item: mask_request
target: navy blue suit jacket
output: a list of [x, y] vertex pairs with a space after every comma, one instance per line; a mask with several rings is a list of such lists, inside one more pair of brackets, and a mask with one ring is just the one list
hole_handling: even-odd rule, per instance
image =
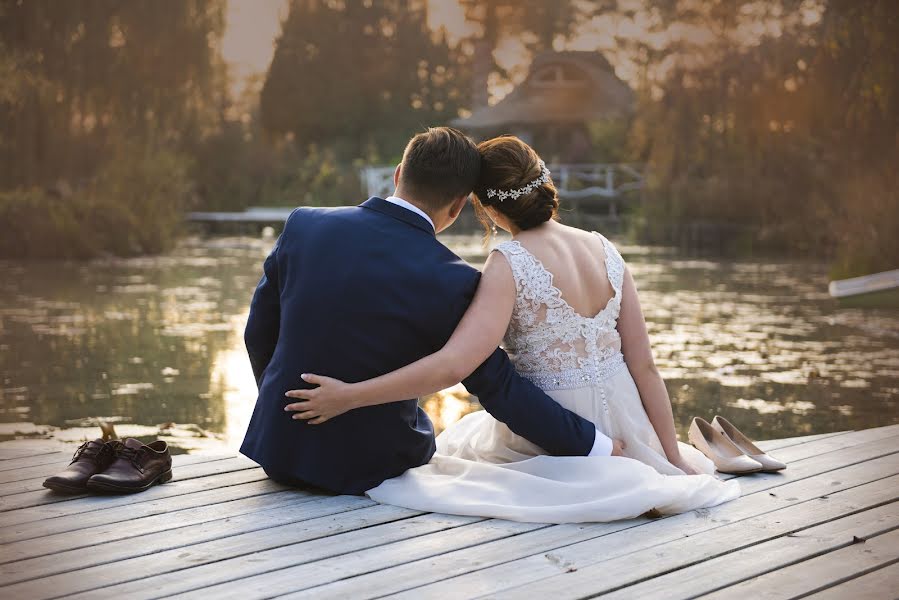
[[[440, 243], [429, 223], [419, 215], [376, 197], [356, 207], [295, 209], [264, 265], [264, 274], [254, 294], [244, 337], [260, 393], [240, 452], [262, 465], [272, 477], [301, 481], [341, 493], [358, 494], [429, 460], [435, 449], [433, 426], [414, 398], [350, 411], [319, 425], [310, 425], [282, 409], [294, 400], [284, 397], [286, 390], [311, 387], [299, 378], [303, 372], [317, 373], [350, 382], [362, 381], [395, 370], [440, 349], [447, 341], [473, 298], [481, 274]], [[503, 350], [499, 349], [462, 383], [490, 413], [517, 433], [554, 455], [587, 455], [594, 444], [595, 425], [561, 406], [517, 373]]]

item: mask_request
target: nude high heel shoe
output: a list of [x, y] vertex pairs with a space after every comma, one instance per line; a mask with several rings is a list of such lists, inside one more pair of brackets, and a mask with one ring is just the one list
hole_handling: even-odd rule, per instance
[[713, 461], [717, 470], [722, 473], [739, 474], [745, 474], [761, 471], [763, 467], [761, 463], [745, 455], [732, 441], [702, 418], [697, 417], [692, 420], [688, 433], [688, 438], [692, 445]]
[[747, 436], [737, 429], [734, 425], [724, 418], [720, 416], [716, 416], [711, 423], [712, 427], [727, 437], [745, 454], [762, 465], [762, 471], [769, 472], [773, 472], [785, 469], [786, 465], [782, 462], [772, 457], [756, 446]]

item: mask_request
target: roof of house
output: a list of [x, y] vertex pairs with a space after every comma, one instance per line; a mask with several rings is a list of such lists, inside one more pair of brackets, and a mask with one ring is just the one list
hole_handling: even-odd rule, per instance
[[535, 58], [524, 81], [497, 104], [476, 109], [469, 117], [453, 120], [453, 126], [469, 129], [480, 129], [505, 126], [516, 123], [557, 123], [590, 121], [626, 115], [633, 110], [635, 98], [632, 89], [614, 74], [614, 70], [600, 52], [569, 51], [542, 53]]

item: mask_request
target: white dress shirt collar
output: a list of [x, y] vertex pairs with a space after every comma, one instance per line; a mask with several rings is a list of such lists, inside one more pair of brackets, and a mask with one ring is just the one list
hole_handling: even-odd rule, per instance
[[385, 200], [391, 203], [409, 210], [423, 217], [431, 226], [436, 231], [436, 229], [432, 220], [425, 212], [418, 207], [403, 199], [396, 196], [388, 196]]

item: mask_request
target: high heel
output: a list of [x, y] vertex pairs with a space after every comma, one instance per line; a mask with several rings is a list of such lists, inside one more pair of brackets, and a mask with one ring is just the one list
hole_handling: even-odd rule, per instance
[[762, 465], [762, 471], [769, 472], [779, 471], [785, 469], [786, 465], [782, 462], [772, 457], [756, 446], [747, 436], [737, 429], [734, 425], [724, 418], [720, 416], [715, 416], [711, 424], [712, 427], [728, 438], [745, 454]]
[[761, 463], [746, 455], [727, 437], [702, 418], [697, 417], [692, 420], [688, 433], [688, 438], [692, 445], [714, 462], [717, 470], [722, 473], [739, 474], [745, 474], [761, 471], [763, 467]]

